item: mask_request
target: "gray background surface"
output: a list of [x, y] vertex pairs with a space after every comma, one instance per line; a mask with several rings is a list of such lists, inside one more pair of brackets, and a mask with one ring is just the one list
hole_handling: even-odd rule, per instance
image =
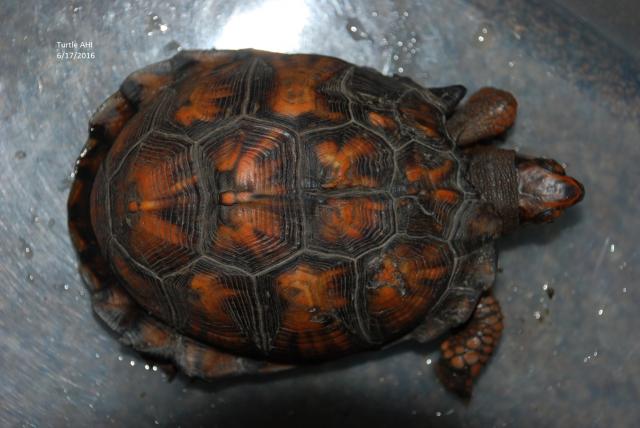
[[[187, 7], [162, 1], [118, 2], [3, 2], [0, 14], [0, 353], [0, 426], [269, 426], [464, 426], [635, 426], [640, 419], [640, 352], [639, 229], [640, 173], [640, 73], [635, 2], [565, 2], [567, 9], [550, 2], [517, 0], [349, 1], [292, 2], [287, 5], [273, 1], [195, 1]], [[353, 358], [285, 375], [203, 384], [180, 376], [171, 382], [134, 353], [121, 346], [93, 316], [68, 237], [65, 207], [72, 165], [86, 139], [88, 117], [130, 72], [173, 55], [179, 48], [212, 48], [252, 47], [282, 51], [323, 53], [391, 73], [403, 73], [428, 86], [463, 82], [471, 90], [490, 84], [515, 92], [520, 104], [519, 120], [504, 145], [567, 162], [567, 170], [583, 182], [588, 192], [582, 204], [553, 225], [526, 228], [502, 240], [496, 294], [503, 304], [506, 320], [504, 339], [492, 364], [481, 378], [469, 405], [450, 397], [437, 382], [431, 367], [437, 358], [436, 347], [410, 347]], [[56, 41], [93, 41], [93, 60], [57, 59]], [[551, 299], [543, 289], [545, 283], [556, 292]]]

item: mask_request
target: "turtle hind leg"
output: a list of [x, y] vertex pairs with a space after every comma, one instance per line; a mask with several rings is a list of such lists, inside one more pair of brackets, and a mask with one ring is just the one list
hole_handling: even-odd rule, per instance
[[511, 93], [491, 87], [485, 87], [474, 93], [462, 107], [456, 110], [452, 117], [448, 120], [446, 125], [448, 133], [459, 146], [466, 146], [484, 140], [496, 137], [503, 133], [514, 124], [517, 112], [517, 102]]
[[446, 388], [464, 398], [470, 397], [473, 389], [473, 383], [489, 360], [500, 339], [503, 327], [501, 309], [497, 300], [491, 295], [487, 294], [481, 298], [470, 320], [458, 331], [443, 341], [440, 348], [441, 356], [436, 367], [437, 376]]
[[158, 361], [166, 362], [165, 369], [171, 376], [172, 366], [188, 376], [206, 379], [213, 379], [248, 374], [270, 373], [289, 369], [294, 366], [260, 361], [234, 355], [217, 350], [212, 347], [181, 335], [152, 316], [142, 309], [115, 279], [92, 296], [94, 311], [119, 337], [120, 342], [135, 349], [145, 357]]

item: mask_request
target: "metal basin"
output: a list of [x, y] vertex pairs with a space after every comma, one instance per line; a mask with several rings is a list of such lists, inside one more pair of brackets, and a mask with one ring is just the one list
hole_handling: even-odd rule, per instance
[[[483, 0], [278, 2], [270, 1], [168, 3], [158, 1], [118, 2], [4, 2], [0, 15], [0, 316], [0, 426], [204, 426], [241, 427], [253, 425], [332, 426], [632, 426], [640, 420], [640, 341], [636, 340], [640, 323], [640, 266], [638, 209], [640, 205], [640, 71], [637, 45], [627, 45], [624, 16], [635, 13], [631, 2], [623, 0], [615, 18], [595, 27], [552, 2]], [[180, 48], [213, 48], [249, 47], [292, 52], [313, 52], [336, 56], [389, 73], [405, 74], [426, 85], [464, 84], [471, 90], [490, 84], [515, 92], [520, 104], [520, 118], [503, 145], [567, 162], [569, 172], [583, 182], [588, 192], [582, 204], [551, 226], [527, 227], [500, 242], [500, 273], [494, 290], [505, 310], [506, 329], [495, 359], [480, 380], [468, 405], [447, 394], [436, 380], [431, 365], [437, 358], [437, 347], [409, 347], [353, 358], [284, 375], [207, 384], [179, 376], [170, 383], [159, 370], [119, 344], [93, 315], [67, 234], [65, 206], [72, 166], [86, 138], [88, 117], [131, 71], [173, 55]], [[65, 50], [86, 55], [57, 58], [58, 42], [78, 42]], [[586, 18], [595, 10], [570, 0]]]

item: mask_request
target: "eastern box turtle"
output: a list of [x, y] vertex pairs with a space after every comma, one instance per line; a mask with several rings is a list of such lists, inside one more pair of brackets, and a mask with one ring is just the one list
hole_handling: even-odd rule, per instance
[[170, 361], [190, 376], [209, 378], [235, 374], [265, 372], [331, 359], [408, 340], [426, 342], [458, 327], [442, 344], [437, 374], [447, 387], [466, 396], [498, 343], [503, 326], [500, 307], [490, 292], [496, 273], [495, 239], [525, 222], [548, 222], [582, 199], [584, 188], [553, 160], [534, 158], [479, 143], [505, 132], [515, 121], [517, 102], [510, 93], [492, 88], [479, 89], [461, 108], [455, 108], [467, 90], [460, 85], [426, 89], [405, 77], [392, 77], [330, 57], [315, 55], [290, 55], [251, 50], [229, 51], [185, 51], [131, 74], [90, 120], [90, 135], [77, 163], [68, 205], [70, 233], [81, 262], [81, 272], [91, 292], [94, 310], [126, 344], [149, 356]]

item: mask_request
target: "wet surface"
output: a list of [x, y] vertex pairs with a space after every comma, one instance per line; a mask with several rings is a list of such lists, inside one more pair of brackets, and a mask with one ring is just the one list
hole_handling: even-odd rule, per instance
[[[534, 1], [438, 0], [427, 2], [301, 2], [284, 6], [274, 1], [194, 2], [188, 9], [166, 2], [4, 2], [0, 15], [0, 236], [0, 373], [0, 426], [246, 426], [252, 424], [323, 426], [330, 424], [372, 426], [633, 426], [640, 418], [640, 342], [637, 338], [640, 321], [640, 266], [638, 209], [640, 205], [640, 66], [626, 53], [562, 10]], [[473, 400], [466, 405], [443, 391], [432, 371], [436, 347], [405, 347], [284, 375], [205, 384], [180, 377], [169, 383], [160, 370], [120, 345], [93, 316], [68, 237], [65, 205], [74, 161], [86, 139], [88, 117], [130, 72], [174, 54], [179, 48], [227, 48], [252, 47], [282, 51], [323, 53], [391, 73], [404, 74], [425, 85], [464, 84], [471, 90], [490, 84], [513, 91], [520, 103], [519, 120], [504, 145], [566, 162], [568, 172], [582, 181], [588, 193], [581, 205], [553, 225], [525, 228], [500, 242], [500, 272], [495, 289], [505, 312], [506, 329], [495, 359], [479, 382]], [[57, 49], [57, 42], [92, 42], [91, 47]]]

